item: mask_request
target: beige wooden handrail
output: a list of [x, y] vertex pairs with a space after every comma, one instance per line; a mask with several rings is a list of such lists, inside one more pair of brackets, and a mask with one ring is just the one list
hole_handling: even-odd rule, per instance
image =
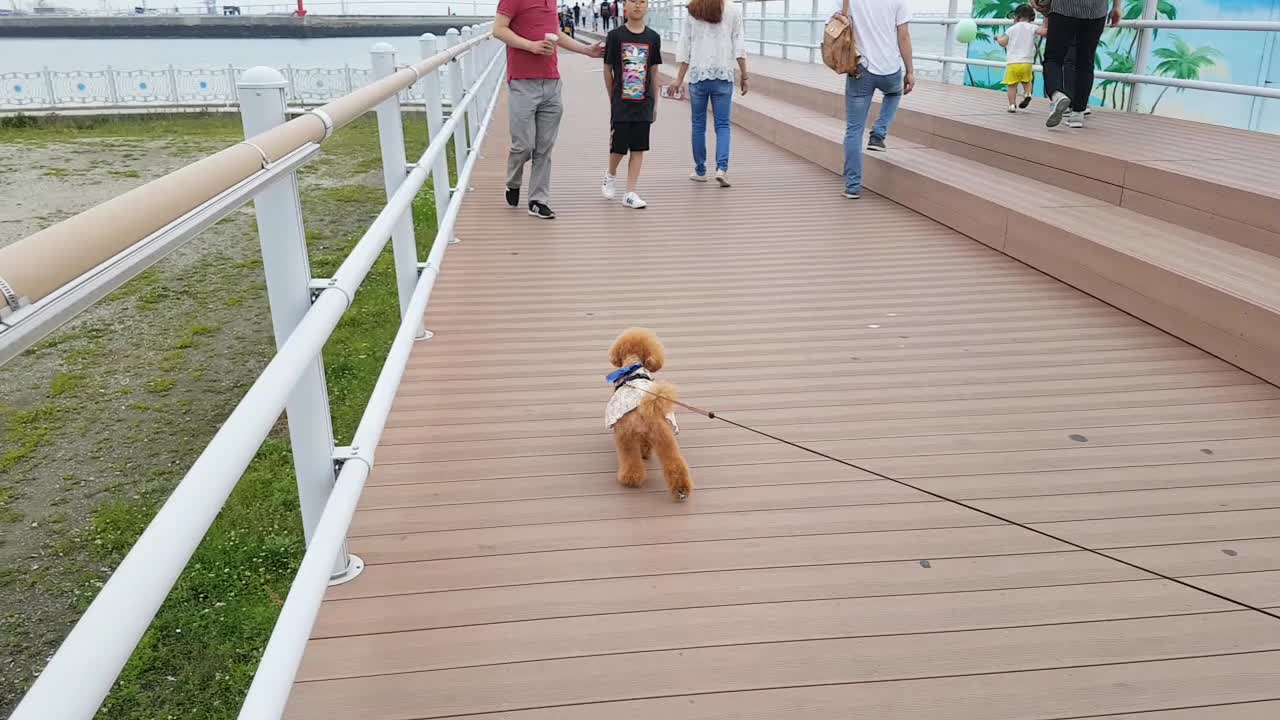
[[487, 32], [409, 66], [290, 121], [152, 181], [0, 249], [0, 285], [23, 304], [36, 302], [264, 168], [264, 161], [272, 163], [308, 143], [321, 143], [334, 131], [491, 37]]

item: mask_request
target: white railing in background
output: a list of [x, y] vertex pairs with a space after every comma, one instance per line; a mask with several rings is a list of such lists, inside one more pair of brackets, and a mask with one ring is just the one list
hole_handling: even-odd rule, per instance
[[[1201, 90], [1280, 100], [1280, 88], [1255, 85], [1189, 80], [1146, 74], [1146, 50], [1150, 48], [1153, 32], [1164, 29], [1182, 29], [1280, 33], [1280, 21], [1155, 20], [1157, 0], [1145, 0], [1142, 19], [1121, 22], [1120, 27], [1139, 29], [1138, 47], [1144, 51], [1135, 60], [1135, 73], [1127, 74], [1095, 71], [1096, 79], [1120, 82], [1133, 88], [1127, 106], [1128, 111], [1136, 111], [1142, 85], [1152, 85]], [[821, 30], [829, 18], [821, 14], [829, 4], [815, 0], [782, 0], [783, 14], [764, 15], [764, 8], [780, 4], [780, 0], [735, 0], [741, 3], [746, 25], [748, 47], [754, 46], [757, 54], [766, 55], [765, 47], [777, 48], [779, 57], [791, 59], [793, 49], [805, 51], [809, 62], [819, 61]], [[918, 60], [941, 63], [941, 71], [916, 68], [918, 75], [951, 82], [957, 79], [949, 66], [953, 64], [1004, 68], [1004, 62], [964, 57], [955, 53], [954, 26], [966, 17], [957, 15], [956, 2], [952, 0], [947, 15], [913, 18], [911, 25], [944, 26], [946, 30], [941, 53], [920, 52], [918, 44], [912, 57]], [[668, 38], [678, 38], [688, 4], [680, 0], [653, 0], [651, 7], [655, 7], [656, 27]], [[1012, 20], [972, 18], [979, 27], [1011, 25]], [[792, 15], [793, 6], [807, 10], [805, 15]], [[782, 29], [769, 38], [769, 27]], [[802, 26], [800, 33], [791, 30], [796, 25]]]
[[[28, 72], [0, 72], [0, 112], [42, 112], [77, 110], [189, 109], [232, 108], [238, 106], [237, 83], [246, 70], [230, 66], [219, 68], [169, 68], [76, 70], [64, 71], [46, 69]], [[286, 80], [286, 100], [291, 107], [312, 107], [322, 105], [368, 84], [373, 77], [372, 69], [347, 66], [328, 68], [286, 66], [277, 69]], [[420, 88], [413, 86], [399, 93], [403, 105], [421, 107], [425, 102]]]
[[[447, 120], [440, 101], [442, 84], [436, 71], [400, 76], [391, 46], [374, 46], [374, 76], [400, 85], [376, 100], [388, 202], [331, 278], [312, 278], [308, 262], [295, 169], [316, 155], [319, 146], [310, 141], [271, 163], [261, 146], [265, 169], [131, 246], [145, 256], [125, 266], [104, 263], [92, 277], [98, 298], [164, 254], [147, 250], [156, 237], [165, 238], [166, 251], [198, 235], [211, 221], [253, 198], [278, 350], [109, 579], [11, 716], [11, 720], [90, 720], [219, 511], [283, 410], [287, 412], [307, 549], [239, 716], [243, 720], [274, 720], [281, 716], [326, 585], [347, 581], [359, 573], [363, 563], [346, 553], [345, 536], [415, 339], [428, 337], [421, 324], [454, 229], [483, 138], [490, 125], [504, 76], [505, 54], [486, 26], [422, 38], [423, 67], [433, 67], [426, 59], [456, 57], [449, 62], [456, 103]], [[350, 446], [334, 448], [321, 357], [322, 348], [390, 239], [399, 287], [401, 323]], [[246, 138], [259, 138], [285, 121], [288, 81], [272, 68], [253, 68], [240, 75], [237, 86]], [[414, 163], [406, 162], [399, 93], [411, 83], [426, 101], [428, 148]], [[40, 306], [64, 296], [58, 292], [8, 316], [0, 324], [0, 360], [13, 356], [15, 343], [27, 345], [44, 332], [21, 334], [24, 323], [61, 323], [75, 312], [39, 316]], [[419, 263], [410, 215], [412, 202], [429, 179], [434, 183], [438, 228], [429, 257]], [[450, 185], [447, 149], [452, 142], [456, 151], [456, 185]], [[330, 133], [335, 125], [323, 109], [315, 111]], [[357, 106], [357, 113], [375, 109], [372, 103]], [[79, 297], [80, 310], [92, 301]]]

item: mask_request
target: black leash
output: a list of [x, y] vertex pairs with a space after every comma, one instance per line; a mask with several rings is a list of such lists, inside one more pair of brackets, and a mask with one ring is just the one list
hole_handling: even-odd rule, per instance
[[735, 421], [707, 410], [672, 399], [633, 385], [629, 386], [653, 396], [662, 398], [676, 405], [713, 420], [718, 420], [738, 428], [863, 472], [880, 479], [892, 482], [946, 502], [968, 509], [1004, 523], [1024, 529], [1050, 539], [1124, 565], [1159, 578], [1217, 598], [1245, 609], [1254, 611], [1280, 621], [1280, 614], [1227, 596], [1120, 558], [981, 508], [873, 470], [853, 462], [835, 457], [793, 441], [788, 440]]

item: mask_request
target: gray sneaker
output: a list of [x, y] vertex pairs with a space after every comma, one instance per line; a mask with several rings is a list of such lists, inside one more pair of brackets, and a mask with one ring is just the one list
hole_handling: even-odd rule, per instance
[[1067, 116], [1066, 124], [1067, 128], [1080, 129], [1084, 127], [1084, 114], [1081, 112], [1072, 112]]
[[1052, 128], [1058, 126], [1061, 122], [1065, 114], [1069, 111], [1070, 103], [1070, 98], [1060, 93], [1056, 93], [1050, 102], [1050, 114], [1046, 121], [1046, 127]]
[[868, 141], [867, 150], [871, 151], [884, 152], [887, 150], [884, 139], [876, 136], [871, 136]]

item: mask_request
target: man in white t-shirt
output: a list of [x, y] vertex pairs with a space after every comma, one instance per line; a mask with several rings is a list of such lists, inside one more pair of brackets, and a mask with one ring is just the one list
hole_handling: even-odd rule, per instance
[[[861, 195], [863, 136], [874, 92], [878, 89], [883, 95], [879, 116], [872, 127], [867, 149], [873, 151], [886, 151], [885, 138], [903, 95], [911, 92], [915, 83], [909, 27], [910, 13], [906, 0], [851, 0], [849, 4], [860, 59], [859, 72], [846, 77], [846, 108], [847, 122], [844, 143], [844, 197], [857, 200]], [[834, 15], [843, 13], [844, 0], [835, 0]]]

